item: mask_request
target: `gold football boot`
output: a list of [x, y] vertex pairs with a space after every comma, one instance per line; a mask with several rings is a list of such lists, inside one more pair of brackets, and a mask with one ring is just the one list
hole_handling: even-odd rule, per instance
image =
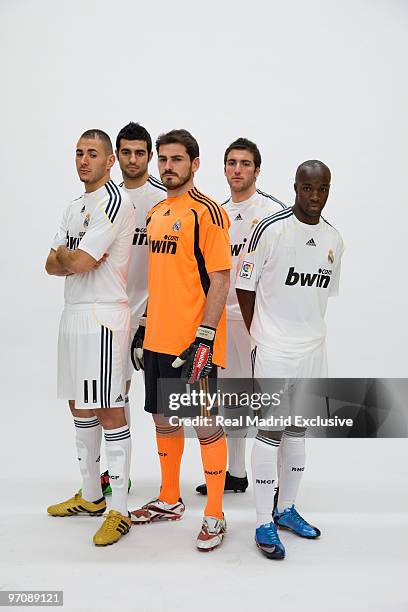
[[114, 510], [110, 510], [100, 528], [95, 534], [93, 538], [93, 541], [96, 546], [104, 546], [112, 544], [118, 541], [121, 537], [129, 532], [131, 525], [131, 519]]
[[83, 514], [93, 516], [100, 516], [106, 511], [106, 502], [104, 497], [103, 497], [95, 502], [91, 502], [83, 499], [80, 493], [76, 493], [72, 498], [57, 504], [51, 506], [46, 509], [48, 513], [53, 516], [63, 517]]

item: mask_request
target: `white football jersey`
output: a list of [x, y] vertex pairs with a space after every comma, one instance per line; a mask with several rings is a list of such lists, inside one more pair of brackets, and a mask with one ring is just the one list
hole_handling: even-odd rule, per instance
[[82, 249], [98, 261], [105, 253], [109, 253], [107, 260], [98, 268], [86, 273], [67, 276], [65, 282], [65, 304], [122, 303], [127, 304], [128, 300], [126, 288], [130, 251], [135, 225], [135, 208], [127, 195], [111, 180], [94, 192], [86, 193], [69, 204], [64, 211], [62, 221], [51, 248], [55, 250], [63, 244], [70, 250]]
[[122, 184], [120, 185], [128, 194], [136, 210], [136, 218], [129, 267], [127, 290], [131, 315], [131, 328], [137, 328], [139, 320], [144, 312], [147, 300], [148, 290], [147, 282], [148, 276], [148, 243], [146, 229], [146, 216], [153, 206], [167, 197], [167, 192], [164, 186], [160, 181], [150, 175], [145, 184], [138, 188], [132, 189], [128, 189]]
[[328, 297], [338, 294], [341, 259], [344, 249], [342, 239], [338, 231], [322, 218], [317, 225], [304, 224], [297, 219], [290, 208], [268, 217], [258, 224], [249, 241], [246, 251], [242, 257], [236, 283], [236, 288], [256, 292], [254, 313], [250, 333], [255, 343], [286, 354], [302, 355], [314, 350], [325, 341], [326, 329], [324, 320]]
[[265, 193], [257, 189], [255, 193], [247, 200], [239, 203], [234, 203], [231, 198], [224, 202], [223, 206], [229, 216], [231, 225], [229, 231], [231, 244], [232, 266], [230, 273], [230, 287], [226, 304], [226, 313], [227, 319], [234, 320], [242, 320], [242, 316], [237, 299], [235, 288], [235, 282], [240, 260], [240, 256], [244, 250], [247, 242], [255, 226], [264, 218], [286, 208], [284, 204], [272, 196]]

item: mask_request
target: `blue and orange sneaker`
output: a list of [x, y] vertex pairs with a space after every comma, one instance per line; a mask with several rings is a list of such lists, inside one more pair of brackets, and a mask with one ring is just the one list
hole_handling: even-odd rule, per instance
[[283, 512], [279, 513], [277, 507], [273, 513], [273, 518], [276, 526], [282, 529], [286, 529], [301, 537], [312, 539], [318, 538], [321, 534], [321, 531], [316, 527], [311, 525], [299, 515], [293, 504], [291, 507], [285, 509]]
[[255, 538], [256, 545], [267, 558], [272, 559], [283, 559], [285, 556], [285, 549], [278, 535], [276, 526], [273, 521], [271, 523], [262, 525], [256, 529]]

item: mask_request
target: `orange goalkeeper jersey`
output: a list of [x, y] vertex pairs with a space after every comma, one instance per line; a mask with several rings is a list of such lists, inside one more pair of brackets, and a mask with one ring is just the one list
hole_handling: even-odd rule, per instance
[[[148, 313], [144, 347], [152, 351], [174, 355], [181, 353], [194, 340], [197, 329], [202, 321], [208, 289], [210, 285], [209, 274], [216, 271], [231, 269], [231, 255], [228, 229], [230, 224], [227, 214], [218, 204], [194, 188], [180, 196], [166, 199], [152, 208], [147, 217], [147, 231], [149, 246], [148, 292]], [[226, 338], [226, 319], [225, 307], [217, 329], [212, 362], [225, 368]]]

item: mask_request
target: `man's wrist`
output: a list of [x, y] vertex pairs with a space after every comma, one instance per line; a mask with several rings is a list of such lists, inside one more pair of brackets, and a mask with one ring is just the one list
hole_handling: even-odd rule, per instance
[[57, 269], [58, 271], [58, 275], [67, 276], [71, 275], [74, 273], [68, 269], [63, 258], [63, 253], [62, 249], [66, 249], [66, 247], [62, 245], [60, 245], [55, 251], [55, 257], [56, 263], [58, 267]]
[[70, 268], [70, 256], [69, 258], [70, 252], [67, 248], [67, 247], [62, 245], [58, 247], [56, 254], [57, 260], [67, 273], [67, 275], [73, 274], [74, 272], [75, 271]]
[[196, 332], [196, 338], [199, 338], [212, 342], [215, 340], [216, 330], [216, 328], [207, 325], [201, 324], [198, 328]]
[[67, 250], [65, 246], [63, 245], [62, 245], [58, 247], [56, 253], [57, 260], [62, 264], [64, 263], [64, 259], [65, 251]]

